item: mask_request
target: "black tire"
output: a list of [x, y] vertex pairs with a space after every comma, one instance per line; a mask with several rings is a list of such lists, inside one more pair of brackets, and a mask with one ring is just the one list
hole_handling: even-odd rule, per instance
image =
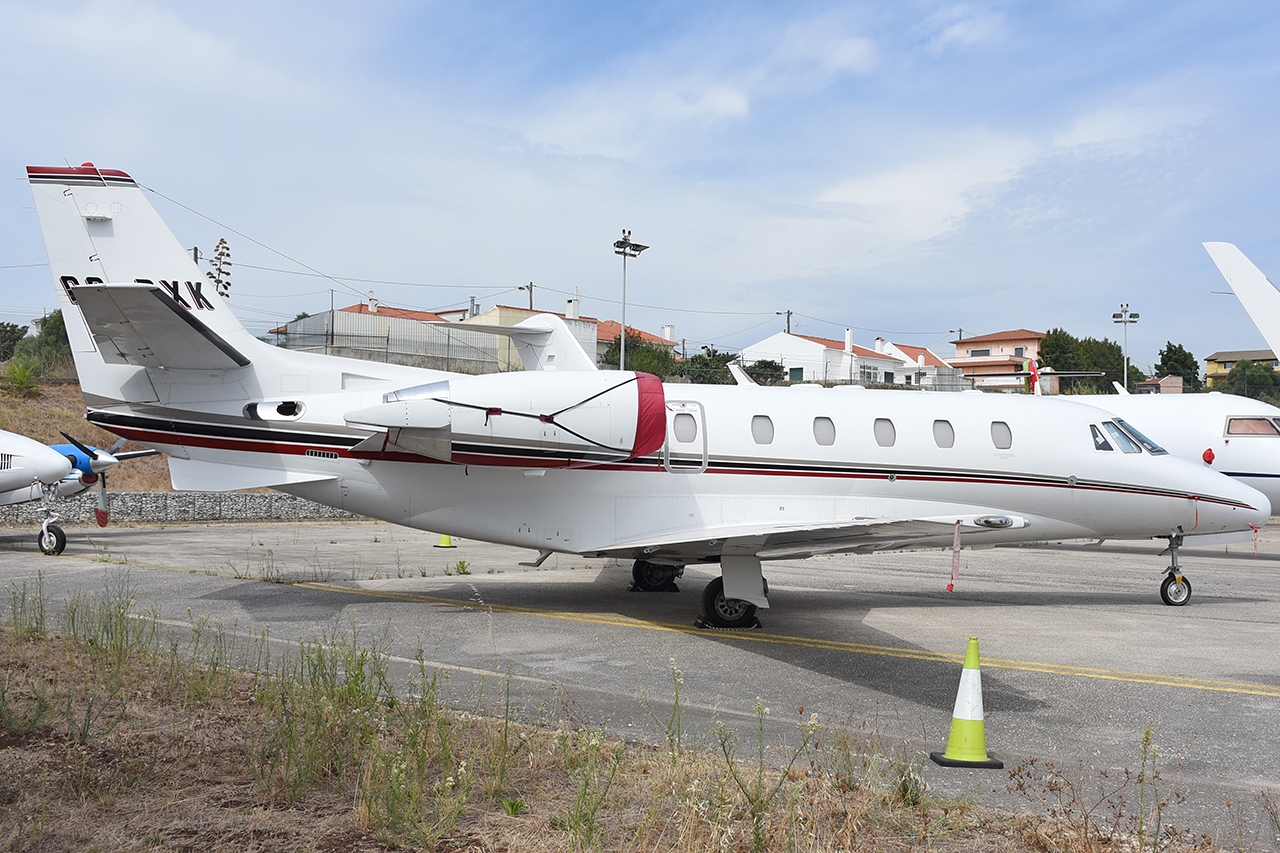
[[1165, 578], [1160, 587], [1160, 595], [1164, 604], [1171, 606], [1185, 606], [1190, 599], [1191, 595], [1191, 585], [1189, 579], [1183, 576], [1180, 584], [1171, 572]]
[[717, 577], [708, 584], [703, 593], [702, 604], [704, 618], [710, 623], [720, 628], [744, 628], [754, 626], [757, 607], [747, 601], [725, 598], [723, 588], [723, 578]]
[[649, 592], [670, 590], [674, 585], [676, 574], [676, 567], [660, 565], [641, 560], [636, 560], [633, 566], [633, 581], [638, 590]]
[[38, 534], [37, 540], [40, 549], [45, 555], [55, 556], [62, 553], [66, 545], [66, 535], [58, 525], [50, 524]]

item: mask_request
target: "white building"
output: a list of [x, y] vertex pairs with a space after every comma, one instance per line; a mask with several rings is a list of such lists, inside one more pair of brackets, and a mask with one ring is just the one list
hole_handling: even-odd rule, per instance
[[956, 391], [974, 387], [972, 381], [965, 379], [961, 370], [950, 365], [943, 359], [926, 347], [920, 347], [890, 342], [878, 336], [875, 342], [875, 351], [896, 357], [908, 365], [907, 369], [895, 373], [894, 382], [898, 384], [922, 386], [926, 389]]
[[769, 360], [782, 364], [787, 380], [793, 382], [823, 382], [853, 384], [901, 384], [904, 372], [916, 366], [886, 352], [879, 352], [852, 344], [852, 330], [846, 330], [845, 341], [780, 332], [756, 344], [743, 348], [738, 356], [745, 366], [760, 361]]

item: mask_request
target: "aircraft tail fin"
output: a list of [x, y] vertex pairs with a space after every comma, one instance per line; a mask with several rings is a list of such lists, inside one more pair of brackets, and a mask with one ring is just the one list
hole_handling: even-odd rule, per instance
[[1273, 351], [1280, 354], [1280, 293], [1261, 271], [1234, 244], [1222, 242], [1205, 242], [1203, 246]]
[[148, 382], [138, 381], [138, 368], [161, 367], [169, 369], [231, 369], [250, 365], [251, 353], [264, 345], [246, 331], [227, 304], [157, 213], [139, 185], [123, 171], [99, 169], [88, 163], [78, 167], [31, 167], [27, 170], [77, 370], [87, 393], [134, 401], [146, 399]]

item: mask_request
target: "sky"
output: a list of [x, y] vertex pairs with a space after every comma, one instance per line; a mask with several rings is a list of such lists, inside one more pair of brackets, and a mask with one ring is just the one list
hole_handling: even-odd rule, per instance
[[253, 332], [374, 294], [384, 304], [428, 310], [529, 303], [520, 286], [533, 281], [536, 307], [559, 312], [576, 293], [587, 316], [620, 318], [623, 269], [611, 246], [625, 228], [649, 249], [627, 266], [627, 322], [653, 332], [670, 322], [687, 347], [735, 351], [782, 330], [788, 310], [794, 332], [872, 344], [877, 335], [952, 355], [954, 338], [1020, 328], [1122, 340], [1112, 316], [1124, 303], [1141, 318], [1127, 329], [1131, 360], [1148, 372], [1169, 340], [1201, 358], [1217, 350], [1266, 348], [1199, 243], [1233, 241], [1273, 280], [1280, 275], [1280, 54], [1280, 8], [1272, 2], [849, 2], [608, 4], [560, 2], [183, 3], [0, 1], [0, 176], [0, 286], [0, 321], [24, 323], [57, 305], [24, 167], [87, 162], [132, 174], [183, 243], [209, 254], [223, 236], [233, 251], [231, 307]]

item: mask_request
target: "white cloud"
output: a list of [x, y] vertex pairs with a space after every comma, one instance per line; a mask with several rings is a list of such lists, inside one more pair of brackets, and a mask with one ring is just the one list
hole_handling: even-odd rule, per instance
[[979, 201], [979, 190], [1013, 178], [1038, 152], [1037, 146], [1026, 140], [971, 133], [963, 137], [938, 139], [939, 147], [915, 160], [888, 170], [852, 179], [819, 193], [818, 200], [863, 219], [880, 223], [880, 229], [893, 246], [905, 246], [935, 237], [957, 226]]
[[930, 48], [941, 50], [952, 45], [971, 46], [1000, 39], [1005, 36], [1007, 28], [1003, 17], [997, 13], [965, 4], [942, 8], [926, 19], [925, 28], [933, 33], [929, 41]]
[[40, 75], [43, 85], [63, 79], [100, 102], [122, 98], [135, 99], [144, 93], [166, 97], [175, 94], [204, 98], [245, 99], [259, 103], [282, 98], [316, 100], [321, 94], [319, 88], [303, 79], [290, 76], [242, 51], [236, 40], [194, 26], [167, 8], [129, 0], [101, 0], [68, 8], [5, 4], [6, 36], [0, 36], [9, 63], [25, 63], [27, 73]]

